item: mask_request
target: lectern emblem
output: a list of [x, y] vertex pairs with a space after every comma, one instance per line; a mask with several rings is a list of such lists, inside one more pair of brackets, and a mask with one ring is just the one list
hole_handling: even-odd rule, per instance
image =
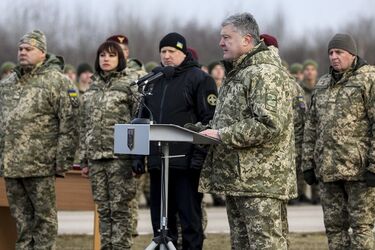
[[134, 146], [135, 128], [134, 130], [134, 128], [132, 129], [129, 128], [127, 134], [127, 145], [130, 150], [133, 150]]

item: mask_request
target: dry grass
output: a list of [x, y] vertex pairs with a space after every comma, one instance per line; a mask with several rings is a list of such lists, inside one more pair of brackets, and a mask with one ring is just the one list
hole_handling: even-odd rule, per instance
[[[290, 250], [322, 250], [328, 249], [326, 237], [323, 233], [313, 233], [309, 234], [290, 234]], [[57, 248], [59, 250], [92, 250], [92, 236], [72, 235], [64, 235], [58, 237]], [[204, 244], [204, 250], [230, 250], [230, 240], [228, 234], [209, 234]], [[143, 250], [150, 243], [152, 238], [151, 235], [143, 235], [135, 238], [135, 243], [133, 247], [134, 250]]]

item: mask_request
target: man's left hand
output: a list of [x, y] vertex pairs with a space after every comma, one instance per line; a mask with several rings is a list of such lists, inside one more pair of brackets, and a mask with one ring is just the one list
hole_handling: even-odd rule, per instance
[[207, 129], [199, 133], [202, 135], [212, 137], [216, 139], [221, 140], [221, 138], [218, 130], [211, 129]]

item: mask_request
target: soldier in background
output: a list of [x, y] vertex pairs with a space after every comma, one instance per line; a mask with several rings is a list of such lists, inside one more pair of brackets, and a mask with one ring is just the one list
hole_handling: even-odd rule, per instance
[[0, 70], [0, 80], [5, 78], [11, 74], [13, 69], [14, 69], [16, 65], [12, 62], [5, 62], [1, 65]]
[[77, 73], [76, 70], [73, 65], [69, 64], [66, 64], [64, 68], [64, 73], [70, 80], [73, 84], [76, 84], [77, 77]]
[[136, 184], [132, 172], [130, 156], [118, 157], [114, 155], [114, 124], [119, 123], [129, 123], [133, 116], [136, 106], [137, 87], [129, 87], [132, 80], [125, 72], [126, 62], [123, 52], [118, 43], [107, 41], [99, 46], [96, 56], [95, 67], [95, 72], [91, 86], [83, 96], [81, 119], [80, 148], [80, 154], [82, 173], [89, 176], [94, 200], [97, 205], [100, 222], [101, 249], [130, 250], [132, 245], [132, 221], [130, 204], [136, 193]]
[[[225, 76], [225, 70], [223, 64], [218, 61], [217, 61], [210, 63], [208, 66], [208, 73], [215, 81], [216, 85], [218, 89], [219, 90], [224, 80]], [[224, 205], [223, 203], [222, 205]]]
[[[310, 106], [311, 102], [311, 97], [316, 85], [318, 78], [318, 64], [314, 60], [308, 59], [303, 62], [303, 75], [304, 73], [303, 81], [299, 83], [304, 92], [304, 97], [306, 104], [306, 109], [308, 110]], [[310, 202], [315, 205], [320, 203], [319, 188], [317, 184], [311, 184], [311, 201], [306, 196], [306, 185], [303, 179], [303, 174], [298, 176], [297, 181], [298, 185], [298, 189], [301, 190], [301, 195], [304, 195], [299, 199], [302, 201], [306, 201]], [[298, 171], [300, 172], [303, 170], [301, 169]]]
[[303, 82], [303, 65], [299, 63], [293, 63], [292, 65], [291, 63], [289, 70], [291, 74], [295, 77], [295, 79], [299, 84], [302, 80]]
[[222, 24], [220, 45], [223, 49], [227, 76], [221, 88], [213, 120], [209, 124], [212, 129], [205, 130], [200, 133], [221, 140], [221, 144], [211, 145], [201, 174], [200, 191], [212, 193], [225, 194], [228, 217], [230, 228], [232, 249], [287, 249], [282, 210], [287, 200], [295, 198], [297, 194], [294, 156], [293, 113], [291, 98], [294, 82], [287, 71], [281, 64], [281, 60], [278, 54], [268, 48], [264, 43], [260, 41], [258, 24], [249, 12], [228, 17]]
[[16, 249], [41, 249], [50, 250], [55, 249], [55, 243], [58, 229], [55, 192], [55, 176], [62, 176], [72, 166], [75, 149], [78, 139], [77, 120], [79, 104], [78, 93], [74, 86], [62, 72], [64, 66], [62, 58], [47, 53], [47, 45], [45, 36], [40, 30], [35, 30], [24, 35], [19, 42], [18, 51], [18, 65], [10, 76], [0, 84], [0, 141], [1, 171], [5, 179], [7, 195], [11, 213], [16, 222], [17, 234]]
[[[347, 34], [336, 34], [328, 43], [328, 54], [330, 65], [329, 73], [321, 77], [312, 96], [310, 109], [305, 127], [303, 161], [303, 167], [305, 179], [308, 184], [320, 182], [320, 193], [324, 216], [324, 222], [328, 239], [329, 249], [334, 250], [351, 249], [372, 250], [374, 246], [374, 234], [373, 236], [375, 205], [375, 142], [374, 138], [375, 130], [375, 69], [358, 56], [356, 44], [353, 38]], [[351, 227], [353, 234], [348, 234]]]
[[92, 77], [94, 71], [93, 70], [90, 64], [86, 63], [82, 63], [78, 65], [77, 70], [77, 83], [79, 91], [81, 95], [86, 92], [89, 88], [92, 81], [91, 77]]

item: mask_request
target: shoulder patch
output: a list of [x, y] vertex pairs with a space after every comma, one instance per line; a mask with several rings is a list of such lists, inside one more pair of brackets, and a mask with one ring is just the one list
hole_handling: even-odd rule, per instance
[[80, 103], [78, 93], [76, 89], [72, 88], [69, 88], [71, 89], [67, 89], [69, 90], [67, 91], [70, 99], [70, 101], [73, 107], [77, 108], [77, 106], [78, 108]]

